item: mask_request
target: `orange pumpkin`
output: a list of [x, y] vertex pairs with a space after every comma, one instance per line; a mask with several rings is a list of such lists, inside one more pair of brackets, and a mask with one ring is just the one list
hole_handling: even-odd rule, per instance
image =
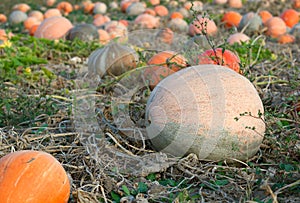
[[175, 11], [171, 13], [170, 18], [171, 19], [179, 18], [182, 19], [184, 18], [182, 14], [180, 12], [176, 11]]
[[41, 12], [37, 10], [33, 10], [35, 11], [31, 11], [28, 15], [28, 17], [34, 17], [40, 21], [43, 21], [44, 19], [44, 14]]
[[266, 10], [263, 10], [259, 12], [259, 16], [261, 17], [263, 25], [264, 24], [269, 20], [269, 19], [273, 17], [273, 16], [270, 12]]
[[94, 16], [93, 25], [97, 26], [101, 26], [110, 21], [112, 20], [106, 15], [98, 14]]
[[110, 40], [111, 38], [108, 32], [102, 29], [98, 29], [99, 39], [100, 43], [105, 44], [107, 44]]
[[22, 3], [14, 5], [12, 9], [14, 10], [18, 10], [24, 12], [25, 13], [31, 9], [29, 5], [25, 3]]
[[229, 7], [234, 8], [242, 8], [243, 6], [242, 0], [228, 0], [228, 3]]
[[6, 15], [2, 14], [0, 14], [0, 23], [4, 23], [7, 22], [7, 18]]
[[55, 39], [59, 39], [64, 37], [67, 33], [73, 26], [72, 24], [67, 18], [58, 16], [54, 16], [44, 20], [39, 26], [36, 31], [34, 36], [38, 38]]
[[293, 43], [295, 42], [295, 37], [293, 35], [286, 33], [282, 35], [280, 35], [277, 39], [277, 40], [280, 44], [284, 44]]
[[144, 12], [142, 13], [147, 14], [154, 16], [156, 16], [156, 11], [155, 13], [154, 9], [150, 8], [146, 8]]
[[55, 4], [56, 0], [46, 0], [46, 5], [49, 7], [53, 6]]
[[47, 12], [44, 13], [44, 17], [45, 19], [48, 18], [55, 16], [62, 16], [61, 11], [56, 8], [52, 8], [45, 11]]
[[87, 13], [92, 14], [93, 12], [93, 11], [95, 4], [89, 1], [85, 1], [87, 2], [83, 2], [83, 9], [85, 13]]
[[0, 198], [2, 203], [15, 203], [19, 202], [38, 203], [44, 202], [51, 203], [64, 203], [68, 202], [70, 191], [70, 183], [66, 172], [60, 163], [51, 155], [45, 152], [30, 150], [24, 150], [8, 154], [0, 159]]
[[73, 7], [71, 3], [64, 1], [60, 2], [59, 5], [58, 3], [56, 7], [62, 14], [67, 15], [71, 12], [73, 11]]
[[24, 27], [26, 30], [30, 30], [30, 28], [34, 25], [40, 24], [41, 22], [37, 19], [34, 17], [28, 17], [23, 23]]
[[267, 27], [266, 35], [270, 36], [274, 38], [276, 38], [281, 35], [285, 33], [286, 33], [286, 25], [284, 21], [279, 17], [272, 17], [265, 23], [266, 29]]
[[150, 67], [152, 66], [148, 67], [144, 70], [143, 75], [145, 79], [148, 83], [150, 89], [152, 90], [156, 87], [159, 82], [168, 76], [176, 72], [176, 71], [173, 70], [169, 68], [164, 66], [162, 66]]
[[250, 39], [246, 34], [238, 32], [239, 33], [236, 33], [232, 34], [228, 37], [227, 42], [231, 45], [235, 43], [241, 44], [241, 42], [246, 42], [250, 40]]
[[293, 0], [292, 3], [293, 8], [295, 9], [300, 8], [300, 0]]
[[160, 4], [160, 0], [149, 0], [149, 2], [152, 6], [159, 5]]
[[238, 56], [229, 50], [225, 50], [224, 53], [222, 48], [216, 48], [215, 50], [211, 49], [206, 51], [198, 56], [198, 64], [214, 64], [219, 65], [226, 66], [238, 73], [240, 72], [240, 60]]
[[299, 12], [295, 11], [297, 10], [292, 9], [288, 9], [283, 12], [282, 12], [280, 16], [288, 27], [291, 28], [296, 24], [299, 22]]
[[218, 29], [214, 21], [207, 18], [206, 17], [198, 16], [189, 26], [189, 33], [192, 37], [193, 36], [197, 34], [202, 34], [202, 32], [206, 33], [206, 34], [211, 36], [216, 34], [218, 30]]
[[159, 18], [151, 15], [149, 14], [144, 14], [146, 13], [138, 15], [133, 22], [143, 28], [148, 28], [150, 29], [155, 28], [159, 26]]
[[30, 36], [34, 36], [34, 35], [36, 31], [39, 26], [39, 24], [36, 24], [32, 26], [31, 27], [29, 31]]
[[156, 54], [149, 59], [147, 63], [149, 65], [156, 65], [168, 67], [174, 71], [177, 71], [181, 69], [182, 68], [187, 66], [187, 60], [181, 55], [173, 51], [163, 51]]
[[223, 16], [221, 20], [221, 22], [225, 23], [225, 28], [239, 27], [238, 26], [242, 18], [242, 15], [239, 13], [235, 11], [229, 11], [227, 12], [223, 15]]
[[165, 6], [161, 5], [158, 5], [154, 7], [154, 10], [158, 16], [167, 16], [169, 12], [167, 8]]

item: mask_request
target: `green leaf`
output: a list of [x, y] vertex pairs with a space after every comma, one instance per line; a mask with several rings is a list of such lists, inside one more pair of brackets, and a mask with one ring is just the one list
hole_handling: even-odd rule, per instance
[[121, 197], [120, 196], [120, 195], [113, 191], [112, 190], [110, 194], [112, 198], [112, 200], [114, 200], [116, 202], [120, 202]]
[[127, 186], [126, 185], [122, 185], [122, 189], [126, 195], [126, 196], [130, 196], [130, 192]]
[[143, 182], [139, 182], [138, 185], [138, 190], [137, 188], [138, 192], [139, 193], [146, 193], [148, 190], [148, 186]]
[[155, 181], [156, 177], [157, 176], [153, 173], [149, 174], [146, 178], [146, 179], [151, 181]]
[[216, 180], [215, 183], [216, 185], [221, 186], [227, 185], [229, 182], [227, 179], [222, 179], [224, 180]]

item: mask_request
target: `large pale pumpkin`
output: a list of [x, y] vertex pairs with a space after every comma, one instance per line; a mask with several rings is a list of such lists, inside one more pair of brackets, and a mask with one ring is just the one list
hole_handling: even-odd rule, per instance
[[30, 150], [24, 150], [8, 154], [0, 159], [0, 197], [1, 203], [18, 203], [22, 202], [31, 203], [64, 203], [68, 202], [70, 191], [70, 183], [67, 175], [61, 164], [51, 155], [45, 152]]
[[130, 47], [126, 45], [114, 42], [112, 42], [101, 48], [96, 50], [89, 56], [88, 61], [88, 69], [89, 73], [98, 75], [101, 77], [107, 74], [117, 76], [131, 69], [135, 68], [137, 64], [139, 59], [138, 55], [135, 50]]
[[67, 18], [59, 16], [53, 16], [42, 21], [42, 22], [37, 29], [34, 36], [38, 38], [44, 38], [52, 40], [57, 39], [64, 38], [67, 33], [73, 26], [72, 24]]
[[[226, 67], [217, 65], [199, 65], [183, 69], [167, 77], [158, 84], [154, 89], [151, 94], [146, 107], [147, 133], [148, 138], [151, 142], [154, 149], [160, 151], [179, 157], [192, 153], [196, 154], [200, 159], [213, 160], [235, 159], [246, 160], [252, 157], [258, 150], [264, 136], [265, 124], [263, 120], [257, 117], [264, 113], [263, 105], [259, 96], [256, 90], [250, 81], [243, 76]], [[250, 111], [252, 116], [248, 116]]]

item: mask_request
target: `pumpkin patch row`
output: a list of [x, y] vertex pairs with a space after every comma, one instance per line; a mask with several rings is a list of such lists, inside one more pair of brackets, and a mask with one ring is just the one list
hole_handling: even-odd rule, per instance
[[[278, 16], [273, 16], [268, 10], [262, 10], [256, 13], [250, 12], [245, 14], [239, 13], [237, 9], [242, 7], [232, 5], [242, 5], [240, 1], [214, 1], [215, 4], [227, 4], [235, 10], [228, 11], [223, 14], [220, 20], [220, 25], [216, 25], [215, 20], [199, 15], [191, 23], [187, 23], [186, 19], [193, 17], [191, 12], [198, 11], [205, 11], [205, 6], [201, 1], [187, 2], [179, 4], [177, 1], [171, 1], [168, 7], [161, 5], [159, 1], [154, 3], [136, 0], [124, 0], [119, 3], [113, 2], [108, 5], [102, 2], [83, 1], [82, 3], [74, 5], [66, 1], [56, 3], [56, 1], [47, 1], [44, 10], [31, 10], [30, 6], [24, 3], [17, 4], [12, 8], [13, 10], [8, 17], [0, 13], [0, 23], [4, 24], [8, 22], [9, 25], [23, 24], [24, 31], [37, 37], [42, 37], [50, 39], [59, 39], [64, 37], [70, 28], [77, 25], [67, 21], [68, 15], [77, 10], [81, 10], [87, 15], [93, 15], [93, 22], [89, 23], [94, 25], [98, 32], [100, 42], [104, 44], [117, 37], [124, 37], [129, 30], [137, 28], [158, 28], [163, 26], [169, 28], [174, 32], [188, 34], [192, 36], [205, 33], [212, 36], [218, 32], [218, 26], [223, 26], [227, 29], [236, 28], [238, 32], [228, 38], [229, 43], [244, 41], [248, 41], [253, 33], [263, 33], [268, 36], [275, 39], [280, 43], [290, 43], [295, 41], [295, 35], [297, 35], [299, 16], [296, 6], [285, 10]], [[118, 20], [111, 20], [107, 12], [113, 10], [118, 10], [128, 16]], [[52, 17], [56, 17], [55, 20], [46, 20]], [[51, 34], [43, 34], [40, 32], [46, 32]], [[44, 28], [37, 29], [40, 25]], [[57, 34], [54, 30], [60, 30]], [[133, 20], [126, 20], [127, 17]], [[45, 27], [49, 27], [45, 31]]]

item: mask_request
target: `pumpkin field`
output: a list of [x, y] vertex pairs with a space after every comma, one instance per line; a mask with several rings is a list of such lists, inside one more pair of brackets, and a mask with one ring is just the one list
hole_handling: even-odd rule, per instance
[[0, 203], [99, 203], [162, 203], [231, 202], [264, 203], [300, 203], [300, 0], [204, 0], [200, 1], [176, 0], [41, 0], [33, 1], [2, 0], [0, 4]]

